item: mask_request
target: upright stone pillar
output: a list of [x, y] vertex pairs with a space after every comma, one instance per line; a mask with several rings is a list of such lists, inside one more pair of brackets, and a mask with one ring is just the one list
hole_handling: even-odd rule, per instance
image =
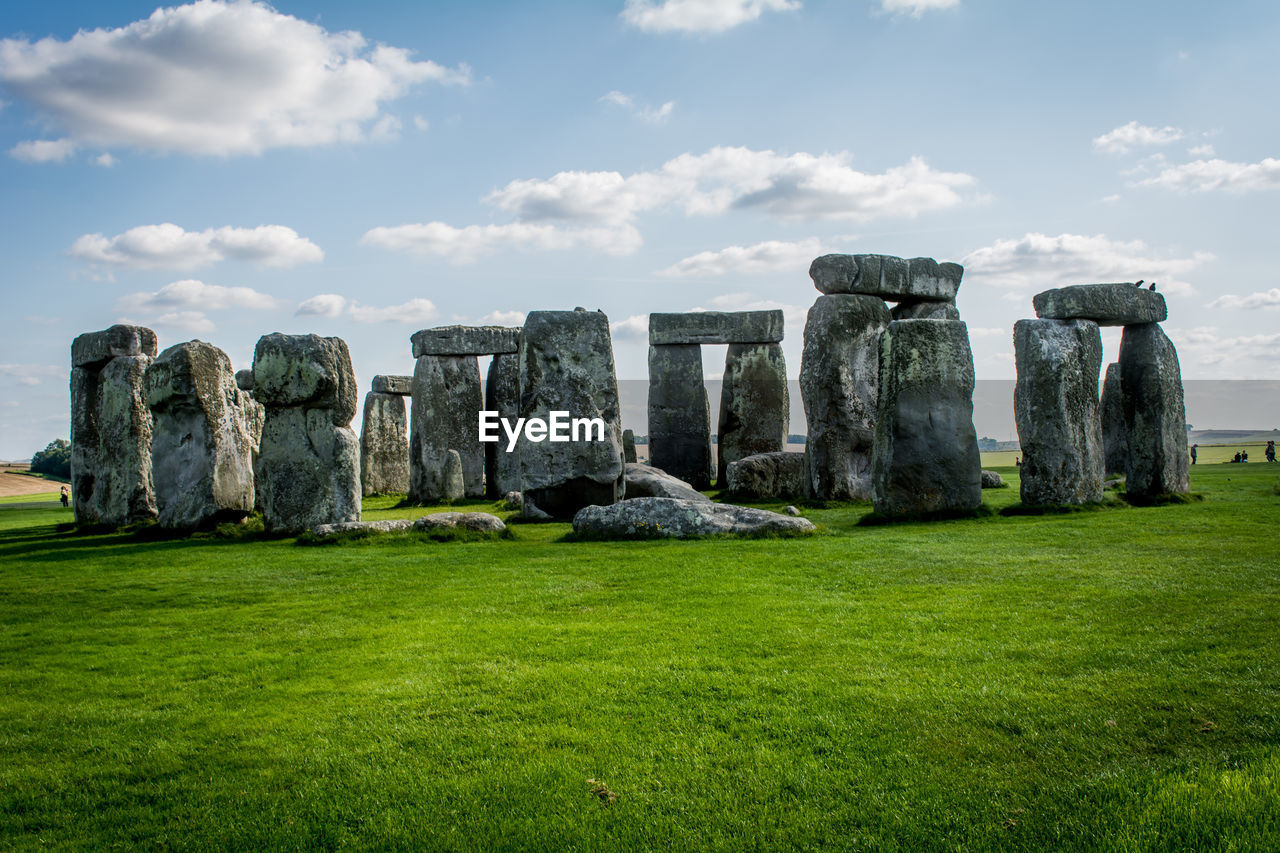
[[594, 434], [571, 441], [535, 440], [523, 433], [519, 443], [524, 515], [534, 517], [571, 518], [579, 509], [591, 505], [609, 505], [622, 498], [625, 487], [625, 468], [622, 457], [620, 414], [617, 384], [608, 320], [604, 312], [574, 311], [535, 311], [528, 314], [520, 341], [520, 417], [551, 422], [552, 412], [565, 412], [570, 419], [600, 419], [604, 426], [602, 441]]
[[[252, 396], [253, 384], [253, 373], [251, 369], [243, 369], [236, 372], [235, 378], [239, 392], [238, 397], [239, 405], [244, 417], [245, 427], [251, 443], [252, 451], [252, 470], [256, 471], [263, 427], [265, 420], [265, 407]], [[254, 510], [261, 513], [263, 506], [260, 485], [255, 477], [255, 499]]]
[[376, 375], [372, 383], [372, 390], [365, 396], [361, 437], [361, 482], [364, 495], [407, 494], [410, 480], [409, 465], [408, 421], [404, 399], [411, 391], [412, 378], [408, 376]]
[[807, 496], [820, 499], [871, 500], [871, 457], [874, 443], [880, 367], [880, 336], [890, 321], [890, 313], [883, 300], [872, 295], [836, 294], [820, 296], [808, 313], [799, 381], [808, 425], [802, 480]]
[[648, 431], [649, 435], [649, 464], [691, 485], [694, 489], [705, 490], [711, 486], [712, 463], [709, 400], [704, 382], [701, 349], [699, 344], [650, 345], [649, 354]]
[[1124, 475], [1126, 471], [1128, 452], [1127, 432], [1125, 427], [1123, 396], [1120, 367], [1119, 362], [1108, 364], [1102, 388], [1100, 408], [1101, 416], [1101, 429], [1104, 453], [1104, 476]]
[[882, 336], [879, 399], [876, 434], [872, 463], [873, 501], [876, 510], [888, 517], [971, 511], [981, 505], [981, 465], [973, 419], [974, 368], [965, 324], [961, 321], [913, 319], [891, 322]]
[[723, 377], [718, 428], [717, 465], [719, 488], [727, 488], [727, 468], [733, 462], [753, 454], [779, 452], [785, 449], [789, 417], [789, 399], [784, 355], [778, 343], [734, 343], [729, 345]]
[[140, 326], [115, 325], [103, 331], [81, 334], [72, 343], [71, 402], [71, 473], [75, 518], [81, 524], [122, 525], [155, 517], [157, 512], [153, 486], [151, 456], [152, 418], [144, 394], [145, 373], [157, 353], [157, 339], [154, 331]]
[[1183, 388], [1176, 348], [1156, 322], [1125, 326], [1122, 337], [1119, 357], [1122, 395], [1128, 445], [1125, 491], [1127, 496], [1145, 498], [1169, 494], [1185, 494], [1189, 492], [1189, 469]]
[[[519, 357], [517, 353], [507, 354], [495, 354], [491, 361], [486, 382], [486, 397], [485, 408], [514, 424], [519, 416], [520, 396]], [[486, 495], [492, 499], [498, 499], [513, 491], [520, 491], [520, 465], [518, 447], [508, 451], [509, 440], [503, 432], [501, 440], [484, 444]]]
[[265, 406], [266, 414], [255, 475], [259, 483], [266, 530], [283, 533], [297, 533], [316, 525], [360, 520], [361, 504], [359, 441], [349, 426], [356, 410], [357, 392], [348, 348], [341, 338], [274, 333], [258, 339], [254, 357], [254, 397]]
[[153, 417], [152, 468], [159, 524], [165, 528], [189, 530], [224, 521], [243, 519], [255, 506], [254, 458], [258, 447], [243, 406], [245, 396], [237, 384], [229, 357], [220, 349], [203, 341], [192, 341], [167, 348], [146, 370], [146, 397]]
[[1102, 344], [1098, 324], [1088, 320], [1019, 320], [1013, 328], [1017, 377], [1014, 398], [1015, 416], [1022, 456], [1020, 475], [1022, 503], [1030, 505], [1075, 505], [1102, 500], [1103, 454], [1099, 410], [1098, 381], [1102, 358]]

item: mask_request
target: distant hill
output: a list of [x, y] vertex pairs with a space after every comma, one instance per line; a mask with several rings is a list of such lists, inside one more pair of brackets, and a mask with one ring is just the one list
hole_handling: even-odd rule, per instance
[[1264, 443], [1269, 440], [1280, 441], [1280, 430], [1230, 430], [1212, 429], [1210, 430], [1193, 430], [1188, 434], [1189, 442], [1200, 444], [1251, 444]]

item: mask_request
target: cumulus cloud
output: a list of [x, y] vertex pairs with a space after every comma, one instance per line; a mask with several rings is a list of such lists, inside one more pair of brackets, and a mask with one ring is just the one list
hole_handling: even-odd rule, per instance
[[458, 264], [470, 263], [487, 253], [507, 249], [549, 251], [574, 249], [583, 247], [616, 255], [631, 254], [641, 243], [639, 232], [630, 225], [564, 228], [549, 224], [516, 223], [497, 225], [472, 225], [459, 228], [440, 222], [373, 228], [361, 237], [361, 244], [422, 255], [442, 257]]
[[634, 118], [643, 122], [653, 124], [665, 124], [669, 119], [674, 109], [675, 101], [664, 102], [660, 108], [644, 107], [638, 106], [633, 97], [616, 90], [607, 93], [598, 100], [602, 102], [614, 104], [628, 110]]
[[1197, 267], [1213, 259], [1213, 254], [1198, 251], [1187, 257], [1169, 257], [1167, 252], [1156, 252], [1140, 240], [1122, 241], [1110, 239], [1105, 235], [1085, 235], [1065, 234], [1050, 236], [1038, 233], [1028, 233], [1019, 238], [999, 241], [970, 253], [961, 260], [966, 269], [966, 279], [1006, 290], [1015, 295], [1032, 289], [1036, 291], [1072, 284], [1114, 281], [1157, 281], [1161, 291], [1174, 294], [1193, 293], [1193, 288], [1184, 278]]
[[153, 292], [137, 292], [121, 298], [117, 305], [122, 310], [136, 311], [152, 309], [194, 308], [204, 310], [222, 310], [230, 308], [268, 309], [277, 308], [281, 303], [275, 298], [247, 287], [229, 287], [206, 284], [198, 280], [188, 279], [170, 283]]
[[492, 325], [514, 327], [523, 326], [525, 321], [526, 316], [524, 312], [516, 311], [502, 311], [496, 310], [485, 315], [478, 320], [478, 325]]
[[1227, 366], [1237, 370], [1243, 362], [1259, 362], [1274, 368], [1280, 361], [1280, 333], [1231, 336], [1222, 336], [1218, 328], [1211, 326], [1202, 326], [1188, 329], [1167, 327], [1166, 331], [1177, 347], [1183, 363], [1204, 366]]
[[915, 18], [919, 19], [926, 11], [951, 8], [959, 5], [960, 0], [881, 0], [881, 10], [888, 13], [897, 14], [908, 14]]
[[215, 331], [215, 324], [203, 312], [194, 310], [168, 312], [155, 318], [150, 324], [163, 329], [168, 328], [196, 334], [202, 333], [207, 334]]
[[295, 312], [296, 316], [318, 316], [334, 318], [345, 315], [359, 323], [397, 323], [422, 324], [435, 320], [439, 314], [433, 302], [424, 298], [415, 298], [398, 305], [379, 307], [363, 305], [337, 294], [319, 294], [301, 302]]
[[52, 365], [7, 363], [0, 365], [0, 376], [11, 379], [22, 385], [32, 387], [36, 386], [46, 379], [53, 378], [65, 378], [68, 370]]
[[766, 11], [793, 11], [801, 8], [801, 3], [796, 0], [663, 0], [659, 3], [652, 0], [628, 0], [620, 15], [626, 23], [646, 32], [657, 33], [678, 32], [687, 34], [702, 33], [719, 33], [757, 19]]
[[385, 116], [381, 107], [421, 83], [466, 84], [470, 76], [465, 65], [453, 70], [431, 61], [414, 61], [409, 50], [380, 44], [371, 46], [358, 31], [330, 32], [318, 25], [281, 13], [263, 2], [199, 0], [184, 6], [158, 9], [148, 18], [114, 29], [81, 30], [68, 40], [11, 38], [0, 41], [0, 82], [16, 97], [34, 106], [48, 125], [63, 130], [65, 139], [32, 141], [31, 145], [130, 146], [153, 151], [222, 156], [259, 153], [272, 148], [310, 146], [359, 140]]
[[623, 320], [612, 322], [610, 326], [611, 337], [615, 340], [630, 341], [648, 341], [648, 328], [649, 318], [647, 314], [630, 315]]
[[1093, 146], [1095, 150], [1106, 153], [1123, 154], [1136, 147], [1156, 146], [1169, 144], [1183, 138], [1184, 134], [1180, 129], [1170, 126], [1159, 128], [1142, 125], [1135, 120], [1116, 128], [1093, 139]]
[[683, 259], [662, 270], [657, 274], [672, 277], [701, 276], [716, 276], [730, 273], [755, 274], [788, 271], [806, 274], [812, 259], [827, 252], [817, 238], [811, 238], [795, 242], [767, 241], [748, 246], [731, 246], [718, 251], [705, 251]]
[[325, 255], [319, 247], [290, 228], [279, 225], [264, 225], [253, 228], [224, 227], [191, 233], [172, 223], [137, 226], [109, 239], [100, 233], [81, 235], [68, 251], [72, 257], [95, 265], [145, 269], [153, 268], [192, 269], [227, 259], [242, 260], [269, 267], [291, 267], [301, 263], [321, 261]]
[[346, 298], [337, 294], [320, 294], [307, 299], [300, 303], [295, 313], [298, 316], [312, 316], [335, 317], [341, 315], [347, 306]]
[[1166, 168], [1153, 177], [1140, 181], [1136, 186], [1150, 186], [1184, 192], [1206, 192], [1219, 190], [1238, 193], [1260, 190], [1280, 189], [1280, 159], [1266, 158], [1257, 163], [1236, 163], [1219, 159], [1199, 160]]
[[55, 140], [35, 140], [20, 142], [8, 151], [12, 157], [21, 161], [31, 163], [62, 162], [69, 158], [76, 150], [76, 145], [69, 139], [64, 138]]
[[1188, 149], [1188, 154], [1194, 157], [1209, 158], [1214, 157], [1216, 153], [1214, 146], [1211, 144], [1203, 144], [1192, 147]]
[[1207, 307], [1214, 308], [1218, 307], [1250, 310], [1280, 308], [1280, 288], [1272, 288], [1266, 291], [1255, 292], [1244, 296], [1232, 294], [1225, 294], [1210, 302]]

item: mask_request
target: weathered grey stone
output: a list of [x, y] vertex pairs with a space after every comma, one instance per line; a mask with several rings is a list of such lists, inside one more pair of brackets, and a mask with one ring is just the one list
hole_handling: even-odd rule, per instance
[[349, 427], [335, 425], [330, 409], [293, 406], [277, 408], [268, 406], [255, 474], [263, 507], [264, 523], [268, 532], [297, 533], [320, 524], [360, 520], [361, 498], [359, 441]]
[[[486, 382], [486, 410], [498, 412], [498, 416], [514, 424], [519, 414], [520, 396], [518, 355], [500, 354], [492, 356]], [[520, 466], [518, 448], [508, 450], [509, 442], [503, 432], [499, 429], [500, 441], [484, 443], [485, 465], [485, 483], [486, 495], [492, 499], [520, 489]]]
[[402, 396], [410, 396], [412, 392], [412, 376], [394, 375], [374, 375], [370, 389], [374, 392]]
[[637, 463], [626, 463], [626, 499], [649, 497], [667, 497], [709, 503], [710, 499], [696, 490], [690, 485], [655, 467]]
[[1189, 493], [1189, 469], [1183, 388], [1176, 348], [1158, 325], [1153, 323], [1127, 326], [1122, 336], [1119, 358], [1122, 395], [1128, 446], [1128, 459], [1126, 469], [1126, 496], [1140, 498]]
[[420, 531], [428, 531], [462, 529], [476, 532], [498, 534], [507, 530], [506, 525], [497, 517], [491, 514], [480, 512], [442, 512], [423, 516], [413, 522], [413, 529]]
[[633, 430], [627, 429], [623, 429], [623, 445], [624, 463], [635, 463], [638, 461], [637, 456], [635, 438]]
[[240, 391], [251, 392], [253, 388], [253, 374], [252, 369], [242, 369], [235, 372], [235, 382]]
[[1023, 458], [1020, 473], [1020, 500], [1027, 505], [1075, 505], [1102, 500], [1103, 456], [1098, 401], [1098, 384], [1102, 355], [1102, 344], [1098, 325], [1090, 321], [1025, 320], [1015, 323], [1014, 342], [1017, 379], [1014, 395], [1015, 419]]
[[789, 505], [784, 508], [783, 512], [789, 516], [800, 516], [801, 512], [798, 507], [793, 505]]
[[731, 463], [752, 454], [780, 451], [785, 448], [789, 417], [789, 394], [787, 385], [785, 361], [780, 345], [774, 344], [730, 344], [727, 354], [722, 386], [719, 417], [717, 453], [718, 484], [722, 489], [727, 485], [726, 470]]
[[1086, 319], [1103, 326], [1131, 325], [1163, 322], [1167, 317], [1167, 307], [1162, 294], [1128, 283], [1108, 283], [1077, 285], [1047, 290], [1033, 296], [1033, 303], [1037, 317], [1047, 319]]
[[762, 499], [780, 499], [800, 497], [805, 494], [804, 473], [804, 453], [781, 451], [747, 456], [730, 464], [726, 472], [727, 490], [736, 497]]
[[139, 326], [118, 324], [101, 331], [84, 333], [74, 339], [72, 345], [72, 367], [101, 366], [115, 357], [140, 356], [156, 357], [158, 349], [158, 338], [153, 330]]
[[152, 420], [144, 393], [145, 373], [152, 360], [149, 355], [116, 356], [104, 362], [89, 360], [85, 366], [73, 367], [71, 374], [71, 478], [75, 519], [82, 524], [118, 526], [155, 517], [157, 512], [152, 481], [151, 450]]
[[698, 489], [710, 488], [712, 473], [712, 450], [710, 436], [710, 413], [708, 397], [703, 378], [701, 347], [696, 344], [651, 345], [649, 349], [649, 382], [648, 399], [649, 463]]
[[367, 394], [364, 401], [362, 429], [360, 438], [361, 452], [361, 482], [363, 495], [408, 494], [410, 480], [409, 461], [408, 422], [404, 397], [398, 394], [373, 391]]
[[425, 356], [418, 357], [413, 380], [410, 425], [410, 479], [409, 498], [414, 501], [429, 502], [452, 499], [444, 476], [448, 450], [455, 450], [459, 455], [463, 472], [465, 497], [483, 497], [484, 449], [478, 437], [479, 413], [483, 407], [483, 392], [476, 356]]
[[426, 356], [470, 356], [500, 354], [515, 354], [518, 350], [519, 328], [494, 326], [469, 326], [456, 325], [422, 330], [411, 336], [412, 351], [415, 358]]
[[449, 501], [462, 500], [466, 495], [466, 484], [461, 456], [457, 450], [450, 448], [445, 453], [445, 458], [442, 475], [444, 499]]
[[585, 505], [610, 504], [623, 497], [625, 482], [617, 383], [607, 315], [602, 312], [574, 311], [535, 311], [528, 314], [520, 340], [520, 418], [550, 420], [551, 411], [568, 412], [570, 418], [600, 418], [604, 424], [604, 441], [535, 442], [522, 433], [519, 443], [524, 514], [536, 517], [535, 509], [559, 518], [569, 518]]
[[508, 491], [503, 498], [503, 502], [507, 509], [518, 510], [522, 508], [523, 502], [521, 493], [517, 491]]
[[[265, 421], [265, 407], [255, 399], [250, 391], [239, 389], [238, 400], [240, 409], [243, 415], [246, 433], [248, 435], [251, 447], [251, 462], [252, 470], [256, 472], [257, 468], [262, 432]], [[258, 481], [255, 473], [255, 493], [254, 512], [262, 512], [263, 506], [261, 485]]]
[[815, 259], [810, 266], [810, 276], [818, 290], [825, 294], [844, 293], [858, 293], [877, 296], [890, 301], [931, 301], [954, 302], [963, 274], [963, 268], [958, 264], [937, 262], [930, 258], [904, 259], [886, 255], [861, 254], [857, 255], [826, 255]]
[[1005, 484], [1003, 478], [998, 472], [987, 470], [981, 470], [981, 489], [1002, 488]]
[[954, 302], [928, 301], [920, 302], [901, 302], [890, 311], [891, 320], [910, 319], [960, 320], [960, 314]]
[[400, 532], [411, 529], [415, 522], [410, 519], [395, 519], [390, 520], [344, 522], [328, 524], [321, 524], [311, 528], [311, 533], [321, 539], [330, 538], [344, 533], [359, 532], [385, 533]]
[[341, 338], [273, 333], [259, 339], [255, 351], [253, 369], [253, 394], [267, 409], [300, 406], [310, 409], [327, 409], [331, 414], [335, 426], [348, 426], [354, 416], [358, 401], [358, 393], [348, 347]]
[[869, 500], [871, 496], [870, 462], [874, 440], [879, 381], [880, 335], [890, 322], [889, 311], [881, 298], [852, 293], [820, 296], [809, 311], [804, 336], [804, 347], [799, 380], [808, 426], [803, 479], [807, 496], [827, 500]]
[[194, 529], [219, 521], [241, 519], [253, 511], [255, 500], [253, 465], [256, 446], [242, 401], [246, 395], [237, 387], [231, 361], [222, 350], [206, 342], [192, 341], [167, 348], [146, 370], [146, 398], [152, 414], [152, 476], [160, 526], [176, 529]]
[[783, 339], [784, 321], [782, 310], [765, 310], [764, 311], [722, 312], [652, 313], [649, 317], [650, 345], [765, 343], [777, 343]]
[[716, 503], [655, 497], [624, 501], [610, 506], [589, 506], [579, 511], [573, 518], [573, 530], [581, 537], [595, 539], [654, 539], [667, 538], [684, 539], [717, 535], [750, 536], [766, 533], [799, 534], [812, 532], [815, 528], [810, 521], [763, 510]]
[[1101, 430], [1104, 453], [1104, 474], [1109, 477], [1115, 475], [1123, 475], [1126, 470], [1128, 455], [1128, 445], [1124, 409], [1120, 363], [1116, 362], [1108, 365], [1102, 387], [1100, 408]]
[[873, 500], [876, 511], [888, 517], [971, 511], [981, 505], [980, 458], [972, 419], [974, 380], [973, 362], [965, 324], [960, 321], [928, 320], [892, 321], [882, 336], [878, 418], [872, 461]]

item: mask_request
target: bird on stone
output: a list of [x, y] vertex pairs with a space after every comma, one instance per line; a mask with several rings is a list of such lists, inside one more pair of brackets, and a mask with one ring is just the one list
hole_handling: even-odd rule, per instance
[[1140, 287], [1144, 282], [1144, 280], [1139, 280], [1133, 285], [1136, 287]]
[[1149, 285], [1148, 289], [1151, 291], [1155, 291], [1156, 289], [1156, 284], [1154, 281]]

